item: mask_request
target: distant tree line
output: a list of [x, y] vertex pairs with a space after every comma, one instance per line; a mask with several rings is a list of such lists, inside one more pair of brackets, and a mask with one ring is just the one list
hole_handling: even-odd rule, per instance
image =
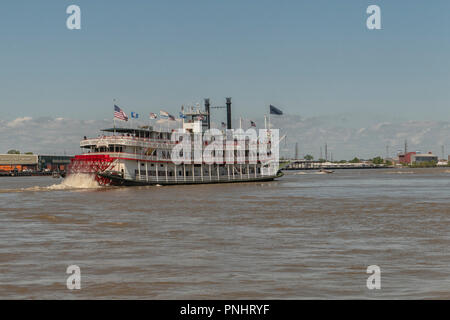
[[[379, 156], [378, 156], [368, 161], [370, 161], [376, 165], [383, 165], [390, 166], [394, 164], [389, 160], [386, 160]], [[353, 164], [362, 162], [362, 160], [357, 157], [354, 157], [354, 158], [350, 160], [346, 160], [332, 161], [331, 162], [344, 164], [342, 163], [351, 163]], [[313, 156], [309, 154], [304, 155], [304, 159], [310, 161], [314, 160]], [[327, 160], [321, 158], [316, 161], [320, 162], [326, 162]]]
[[[10, 150], [6, 153], [9, 154], [21, 154], [21, 152], [17, 150], [13, 149], [11, 150]], [[32, 152], [27, 152], [23, 154], [27, 155], [31, 155], [34, 153]]]

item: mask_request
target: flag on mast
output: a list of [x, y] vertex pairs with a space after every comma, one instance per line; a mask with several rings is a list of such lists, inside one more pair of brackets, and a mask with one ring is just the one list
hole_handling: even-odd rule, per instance
[[270, 114], [281, 115], [283, 115], [283, 112], [279, 109], [272, 105], [270, 105]]
[[160, 116], [166, 118], [167, 118], [171, 115], [169, 113], [163, 110], [160, 110]]
[[114, 118], [116, 118], [124, 121], [128, 121], [128, 117], [123, 110], [116, 105], [114, 105]]
[[151, 118], [149, 119], [157, 119], [157, 115], [154, 113], [150, 113], [149, 117]]
[[160, 110], [160, 116], [163, 118], [170, 120], [175, 121], [175, 117], [170, 114], [167, 112], [163, 110]]

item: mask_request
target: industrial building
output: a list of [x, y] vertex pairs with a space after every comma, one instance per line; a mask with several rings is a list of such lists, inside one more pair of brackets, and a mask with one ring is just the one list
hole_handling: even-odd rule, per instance
[[67, 156], [47, 155], [39, 155], [39, 166], [40, 170], [55, 171], [66, 171], [68, 166], [71, 162], [72, 157], [74, 156]]
[[18, 154], [0, 154], [0, 171], [7, 171], [5, 172], [18, 171], [20, 172], [25, 171], [38, 171], [38, 155]]
[[399, 162], [403, 164], [407, 164], [407, 165], [415, 163], [418, 164], [426, 162], [431, 162], [433, 161], [437, 163], [438, 161], [438, 156], [435, 155], [430, 152], [426, 154], [419, 153], [415, 152], [407, 152], [409, 153], [399, 155]]
[[15, 154], [0, 154], [0, 171], [3, 172], [27, 172], [34, 171], [32, 172], [43, 171], [66, 171], [68, 166], [71, 162], [72, 156], [44, 155]]
[[438, 162], [438, 156], [434, 155], [431, 152], [427, 154], [415, 154], [411, 156], [411, 163], [415, 163], [418, 164], [426, 162]]
[[399, 163], [404, 164], [411, 164], [411, 157], [417, 153], [415, 152], [410, 152], [401, 154], [398, 155], [399, 159]]

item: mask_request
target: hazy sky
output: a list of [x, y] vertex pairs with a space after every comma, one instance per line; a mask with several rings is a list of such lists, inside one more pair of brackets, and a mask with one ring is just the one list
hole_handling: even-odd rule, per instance
[[[233, 97], [234, 112], [243, 116], [262, 115], [271, 102], [288, 113], [307, 117], [349, 112], [381, 114], [388, 118], [400, 117], [406, 120], [450, 120], [450, 17], [450, 1], [386, 1], [378, 0], [330, 1], [207, 0], [159, 1], [47, 0], [43, 1], [1, 0], [0, 5], [0, 102], [2, 119], [11, 120], [21, 117], [51, 116], [78, 119], [104, 119], [112, 117], [112, 99], [116, 97], [127, 112], [136, 111], [146, 115], [164, 109], [177, 114], [181, 104], [200, 102], [203, 97], [210, 97], [214, 104], [223, 105], [225, 96]], [[66, 7], [71, 4], [80, 5], [82, 14], [82, 30], [66, 29]], [[374, 3], [381, 7], [382, 29], [370, 31], [366, 27], [366, 7]]]

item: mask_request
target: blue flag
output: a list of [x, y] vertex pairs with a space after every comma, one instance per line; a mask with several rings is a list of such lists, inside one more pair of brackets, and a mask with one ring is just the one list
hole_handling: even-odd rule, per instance
[[186, 117], [181, 111], [179, 114], [180, 118], [181, 118], [185, 119]]
[[281, 115], [284, 113], [279, 109], [272, 105], [270, 105], [270, 114]]
[[136, 119], [139, 118], [139, 114], [134, 112], [131, 112], [131, 117]]

